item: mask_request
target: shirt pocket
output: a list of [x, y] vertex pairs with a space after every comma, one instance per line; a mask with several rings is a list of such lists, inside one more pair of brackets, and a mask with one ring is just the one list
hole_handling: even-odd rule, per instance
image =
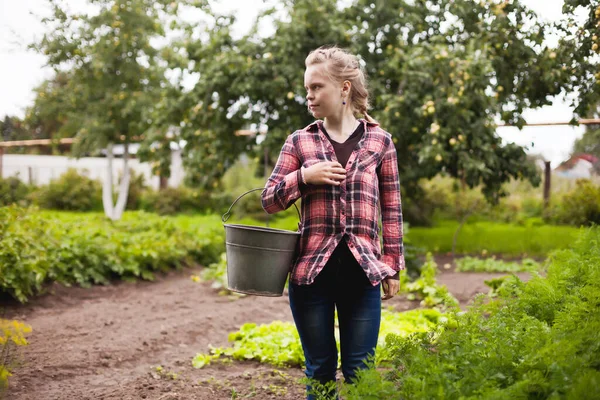
[[357, 167], [361, 172], [374, 173], [376, 169], [379, 165], [381, 161], [381, 156], [379, 152], [369, 150], [365, 150], [359, 153], [358, 159], [358, 163]]

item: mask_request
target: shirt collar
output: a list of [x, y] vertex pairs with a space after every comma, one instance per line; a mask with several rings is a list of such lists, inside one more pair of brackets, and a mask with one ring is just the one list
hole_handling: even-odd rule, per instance
[[[308, 132], [316, 128], [318, 129], [318, 125], [323, 123], [325, 121], [321, 120], [315, 120], [314, 122], [309, 125], [305, 128]], [[380, 125], [376, 122], [371, 122], [366, 120], [366, 119], [361, 118], [357, 120], [361, 121], [364, 124], [366, 124], [365, 128], [365, 132], [366, 132], [366, 128], [370, 126], [378, 126]]]

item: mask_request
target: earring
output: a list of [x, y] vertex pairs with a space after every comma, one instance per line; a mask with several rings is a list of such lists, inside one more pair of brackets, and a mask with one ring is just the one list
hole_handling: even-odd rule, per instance
[[344, 99], [342, 103], [344, 105], [346, 105], [346, 101]]

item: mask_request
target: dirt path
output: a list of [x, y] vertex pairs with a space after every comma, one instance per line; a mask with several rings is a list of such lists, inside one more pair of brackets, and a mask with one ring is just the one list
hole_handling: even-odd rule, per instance
[[[190, 365], [195, 353], [208, 351], [208, 346], [227, 346], [227, 334], [247, 322], [267, 323], [277, 320], [292, 321], [287, 296], [277, 298], [247, 297], [236, 300], [217, 295], [208, 285], [193, 282], [189, 276], [199, 270], [188, 269], [163, 276], [152, 282], [124, 282], [111, 286], [85, 289], [54, 286], [53, 293], [35, 299], [26, 306], [5, 305], [6, 317], [22, 320], [32, 326], [33, 332], [29, 336], [29, 345], [20, 349], [18, 358], [23, 362], [14, 371], [6, 398], [18, 400], [73, 399], [189, 399], [210, 400], [250, 397], [257, 399], [297, 399], [302, 397], [304, 387], [297, 380], [304, 376], [299, 368], [279, 369], [251, 362], [212, 365], [198, 370]], [[459, 274], [446, 271], [439, 278], [464, 304], [477, 292], [488, 292], [483, 280], [503, 274]], [[418, 303], [395, 297], [391, 302], [399, 311], [417, 307]], [[172, 380], [167, 372], [177, 373], [178, 377]], [[155, 366], [162, 366], [164, 372], [158, 373]]]

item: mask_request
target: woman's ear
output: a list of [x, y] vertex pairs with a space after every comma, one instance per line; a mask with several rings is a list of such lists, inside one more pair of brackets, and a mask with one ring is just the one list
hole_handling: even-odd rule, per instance
[[342, 84], [342, 93], [348, 95], [349, 95], [351, 87], [351, 82], [347, 80], [344, 80]]

